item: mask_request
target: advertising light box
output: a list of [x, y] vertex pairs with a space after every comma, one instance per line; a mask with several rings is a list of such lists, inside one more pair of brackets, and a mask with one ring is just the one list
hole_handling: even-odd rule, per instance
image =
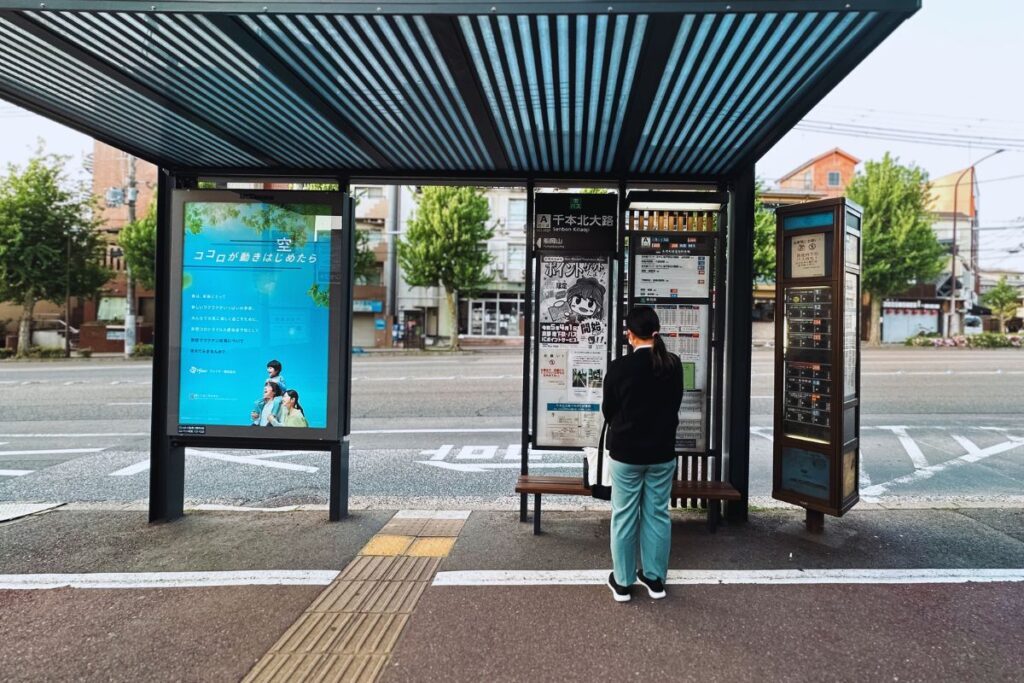
[[172, 333], [171, 376], [177, 378], [176, 393], [171, 395], [169, 429], [176, 435], [241, 436], [263, 438], [331, 438], [337, 434], [339, 351], [338, 307], [342, 226], [340, 201], [325, 193], [272, 193], [248, 196], [232, 192], [184, 192], [174, 201], [175, 258], [171, 287], [180, 288], [180, 301], [170, 316], [180, 326]]

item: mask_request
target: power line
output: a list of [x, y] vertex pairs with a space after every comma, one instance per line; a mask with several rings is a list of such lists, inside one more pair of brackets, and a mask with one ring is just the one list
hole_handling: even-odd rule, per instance
[[795, 129], [811, 132], [838, 134], [859, 137], [963, 148], [1002, 148], [1015, 151], [1024, 151], [1024, 138], [1001, 137], [970, 135], [942, 132], [934, 132], [896, 128], [824, 121], [805, 120], [796, 124]]
[[[998, 178], [982, 180], [976, 180], [975, 184], [984, 184], [1024, 178], [1024, 174], [1018, 174], [1016, 175], [1006, 176]], [[948, 184], [932, 184], [930, 188], [955, 187], [957, 183], [950, 183]]]

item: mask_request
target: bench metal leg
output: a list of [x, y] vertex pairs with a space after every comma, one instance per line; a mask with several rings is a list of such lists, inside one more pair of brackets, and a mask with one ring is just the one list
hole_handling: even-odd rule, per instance
[[711, 500], [707, 502], [708, 508], [708, 529], [710, 533], [715, 533], [717, 530], [717, 526], [720, 520], [721, 512], [721, 503], [716, 500]]
[[534, 535], [539, 535], [541, 532], [541, 494], [534, 494]]
[[528, 521], [528, 493], [520, 493], [520, 522], [524, 523]]

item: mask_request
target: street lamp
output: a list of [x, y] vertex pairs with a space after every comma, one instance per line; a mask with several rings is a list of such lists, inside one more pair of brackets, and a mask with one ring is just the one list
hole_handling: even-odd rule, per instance
[[957, 236], [958, 198], [959, 197], [958, 186], [964, 176], [982, 162], [1005, 151], [1004, 149], [1000, 148], [973, 163], [961, 172], [954, 185], [954, 198], [951, 255], [952, 254], [950, 283], [949, 306], [949, 322], [946, 329], [947, 336], [953, 337], [953, 322], [956, 318], [956, 310], [955, 306], [956, 296], [956, 271], [958, 251]]

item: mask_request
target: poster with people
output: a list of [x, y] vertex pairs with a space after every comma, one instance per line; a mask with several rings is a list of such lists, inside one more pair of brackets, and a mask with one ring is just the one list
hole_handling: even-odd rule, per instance
[[275, 429], [327, 428], [328, 419], [329, 305], [332, 231], [341, 224], [328, 205], [227, 202], [185, 202], [181, 281], [180, 362], [178, 409], [179, 433], [205, 433], [205, 426], [230, 426]]
[[609, 262], [607, 257], [545, 255], [541, 258], [538, 294], [538, 324], [539, 346], [538, 367], [537, 444], [549, 447], [573, 447], [596, 446], [600, 435], [603, 378], [606, 367], [609, 326]]

